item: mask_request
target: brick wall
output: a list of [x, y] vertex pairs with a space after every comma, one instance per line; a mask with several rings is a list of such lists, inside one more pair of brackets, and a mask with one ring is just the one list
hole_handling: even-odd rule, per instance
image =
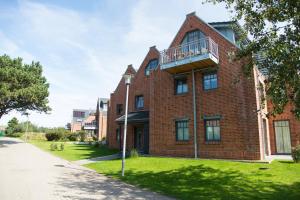
[[[156, 46], [152, 46], [149, 50], [144, 60], [136, 73], [132, 66], [130, 66], [127, 69], [125, 73], [129, 72], [134, 74], [134, 77], [131, 83], [129, 91], [128, 112], [138, 111], [135, 108], [135, 96], [140, 95], [144, 95], [144, 108], [140, 110], [148, 111], [150, 102], [150, 95], [149, 91], [150, 87], [149, 82], [150, 84], [150, 76], [145, 76], [145, 69], [148, 64], [150, 60], [159, 58], [159, 53], [155, 47]], [[115, 120], [125, 114], [125, 101], [126, 87], [123, 79], [121, 79], [114, 93], [111, 94], [108, 111], [108, 142], [110, 147], [115, 148], [119, 148], [121, 146], [117, 140], [116, 135], [116, 131], [118, 127], [121, 132], [121, 142], [122, 140], [123, 130], [124, 126], [115, 122]], [[130, 124], [129, 123], [127, 133], [127, 145], [128, 149], [133, 148], [134, 140], [134, 125]], [[117, 115], [116, 110], [116, 104], [123, 104], [123, 112], [119, 115]]]
[[[296, 119], [294, 115], [291, 111], [292, 109], [293, 111], [293, 106], [290, 104], [288, 104], [285, 109], [283, 113], [284, 114], [276, 115], [275, 117], [271, 116], [269, 119], [269, 132], [270, 138], [271, 154], [275, 154], [277, 153], [276, 148], [276, 139], [275, 134], [274, 121], [279, 120], [285, 120], [289, 121], [290, 131], [291, 142], [291, 146], [294, 147], [298, 145], [300, 145], [300, 121]], [[268, 102], [268, 111], [271, 111], [272, 109], [272, 103], [270, 102]]]
[[[208, 67], [217, 69], [218, 77], [218, 88], [211, 91], [203, 91], [202, 79], [205, 71], [196, 71], [195, 76], [197, 113], [197, 140], [199, 148], [198, 153], [199, 157], [216, 158], [247, 159], [260, 159], [259, 137], [256, 110], [255, 88], [253, 78], [245, 78], [242, 73], [242, 63], [238, 62], [229, 62], [228, 57], [228, 52], [236, 49], [235, 46], [204, 23], [195, 16], [189, 15], [171, 44], [172, 47], [180, 44], [186, 32], [196, 29], [199, 29], [214, 40], [219, 46], [219, 52], [220, 62], [218, 66]], [[129, 111], [134, 111], [134, 101], [135, 95], [144, 94], [145, 110], [149, 110], [150, 116], [149, 124], [150, 136], [150, 154], [157, 155], [183, 156], [190, 157], [194, 157], [193, 132], [193, 114], [192, 91], [192, 77], [190, 73], [186, 74], [189, 90], [187, 94], [178, 96], [174, 94], [174, 79], [173, 75], [159, 69], [155, 70], [147, 78], [144, 74], [145, 67], [151, 59], [158, 57], [158, 53], [155, 48], [151, 48], [137, 73], [130, 88]], [[120, 146], [116, 139], [116, 129], [120, 126], [114, 121], [118, 116], [116, 113], [116, 105], [120, 103], [124, 105], [125, 111], [125, 86], [122, 79], [115, 92], [111, 94], [109, 106], [108, 123], [108, 139], [110, 147], [117, 148]], [[221, 115], [221, 142], [209, 143], [205, 141], [204, 124], [203, 116], [213, 116], [216, 115]], [[185, 142], [177, 142], [175, 136], [175, 118], [189, 118], [189, 141]], [[129, 124], [127, 143], [130, 148], [133, 144], [133, 126]], [[123, 126], [121, 130], [123, 133]]]
[[[259, 138], [256, 111], [256, 106], [254, 80], [245, 78], [242, 74], [241, 63], [237, 62], [231, 63], [228, 60], [228, 52], [235, 49], [235, 47], [212, 29], [201, 21], [195, 16], [188, 16], [187, 20], [182, 26], [170, 47], [176, 46], [180, 44], [186, 32], [199, 29], [206, 35], [210, 37], [218, 44], [220, 60], [219, 66], [211, 66], [217, 67], [218, 79], [218, 89], [210, 91], [203, 91], [202, 78], [205, 71], [195, 72], [197, 114], [197, 138], [199, 149], [200, 157], [221, 158], [246, 159], [260, 159], [259, 144]], [[164, 71], [158, 70], [152, 74], [150, 107], [150, 154], [162, 155], [185, 156], [191, 157], [194, 156], [193, 135], [193, 114], [192, 91], [192, 75], [186, 73], [189, 91], [186, 95], [174, 95], [174, 79], [172, 75]], [[216, 143], [207, 143], [205, 139], [203, 115], [210, 116], [221, 115], [221, 141]], [[186, 142], [176, 142], [175, 135], [175, 118], [189, 118], [189, 126], [190, 140]], [[237, 78], [239, 83], [234, 83]]]

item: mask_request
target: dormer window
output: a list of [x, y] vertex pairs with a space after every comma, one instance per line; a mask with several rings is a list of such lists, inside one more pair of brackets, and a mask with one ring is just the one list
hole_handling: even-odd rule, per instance
[[156, 68], [158, 64], [158, 59], [153, 59], [152, 61], [151, 59], [146, 67], [145, 71], [145, 75], [148, 76], [150, 75], [150, 71], [156, 69]]
[[186, 34], [184, 38], [181, 43], [181, 44], [185, 44], [200, 40], [204, 38], [205, 38], [205, 37], [204, 33], [199, 30], [193, 30], [195, 31], [191, 31], [187, 33]]

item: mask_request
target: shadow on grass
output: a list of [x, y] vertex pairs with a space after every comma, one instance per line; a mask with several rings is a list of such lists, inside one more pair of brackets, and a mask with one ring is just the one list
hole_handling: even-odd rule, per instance
[[119, 150], [111, 149], [105, 146], [95, 147], [94, 145], [82, 144], [76, 144], [76, 145], [68, 147], [71, 150], [77, 151], [81, 151], [82, 152], [81, 155], [87, 158], [92, 158], [96, 157], [105, 156], [117, 153], [119, 152]]
[[169, 171], [158, 172], [126, 171], [125, 179], [120, 177], [120, 172], [111, 175], [120, 178], [126, 182], [143, 187], [175, 197], [181, 199], [216, 199], [225, 200], [229, 199], [240, 200], [265, 199], [271, 199], [300, 200], [300, 182], [297, 182], [291, 185], [276, 183], [269, 181], [263, 179], [273, 175], [259, 172], [255, 173], [250, 176], [241, 173], [237, 171], [225, 170], [220, 170], [200, 165], [197, 166], [191, 166]]

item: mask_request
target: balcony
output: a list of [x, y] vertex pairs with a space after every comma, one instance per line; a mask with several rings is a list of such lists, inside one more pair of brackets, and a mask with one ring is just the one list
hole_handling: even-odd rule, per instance
[[95, 130], [96, 128], [96, 122], [92, 122], [90, 123], [84, 123], [83, 129], [86, 130]]
[[169, 72], [170, 73], [179, 73], [193, 70], [194, 69], [206, 67], [213, 66], [219, 63], [218, 46], [210, 37], [207, 37], [202, 39], [198, 40], [175, 47], [174, 47], [161, 51], [160, 54], [161, 69]]

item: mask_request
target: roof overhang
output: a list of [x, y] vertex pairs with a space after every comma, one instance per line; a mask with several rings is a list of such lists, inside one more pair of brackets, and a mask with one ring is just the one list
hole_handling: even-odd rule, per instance
[[[128, 113], [127, 120], [127, 121], [129, 124], [132, 123], [144, 123], [149, 121], [149, 111], [140, 111], [136, 112], [132, 112]], [[117, 123], [122, 124], [125, 122], [125, 115], [124, 115], [120, 117], [115, 120]]]

